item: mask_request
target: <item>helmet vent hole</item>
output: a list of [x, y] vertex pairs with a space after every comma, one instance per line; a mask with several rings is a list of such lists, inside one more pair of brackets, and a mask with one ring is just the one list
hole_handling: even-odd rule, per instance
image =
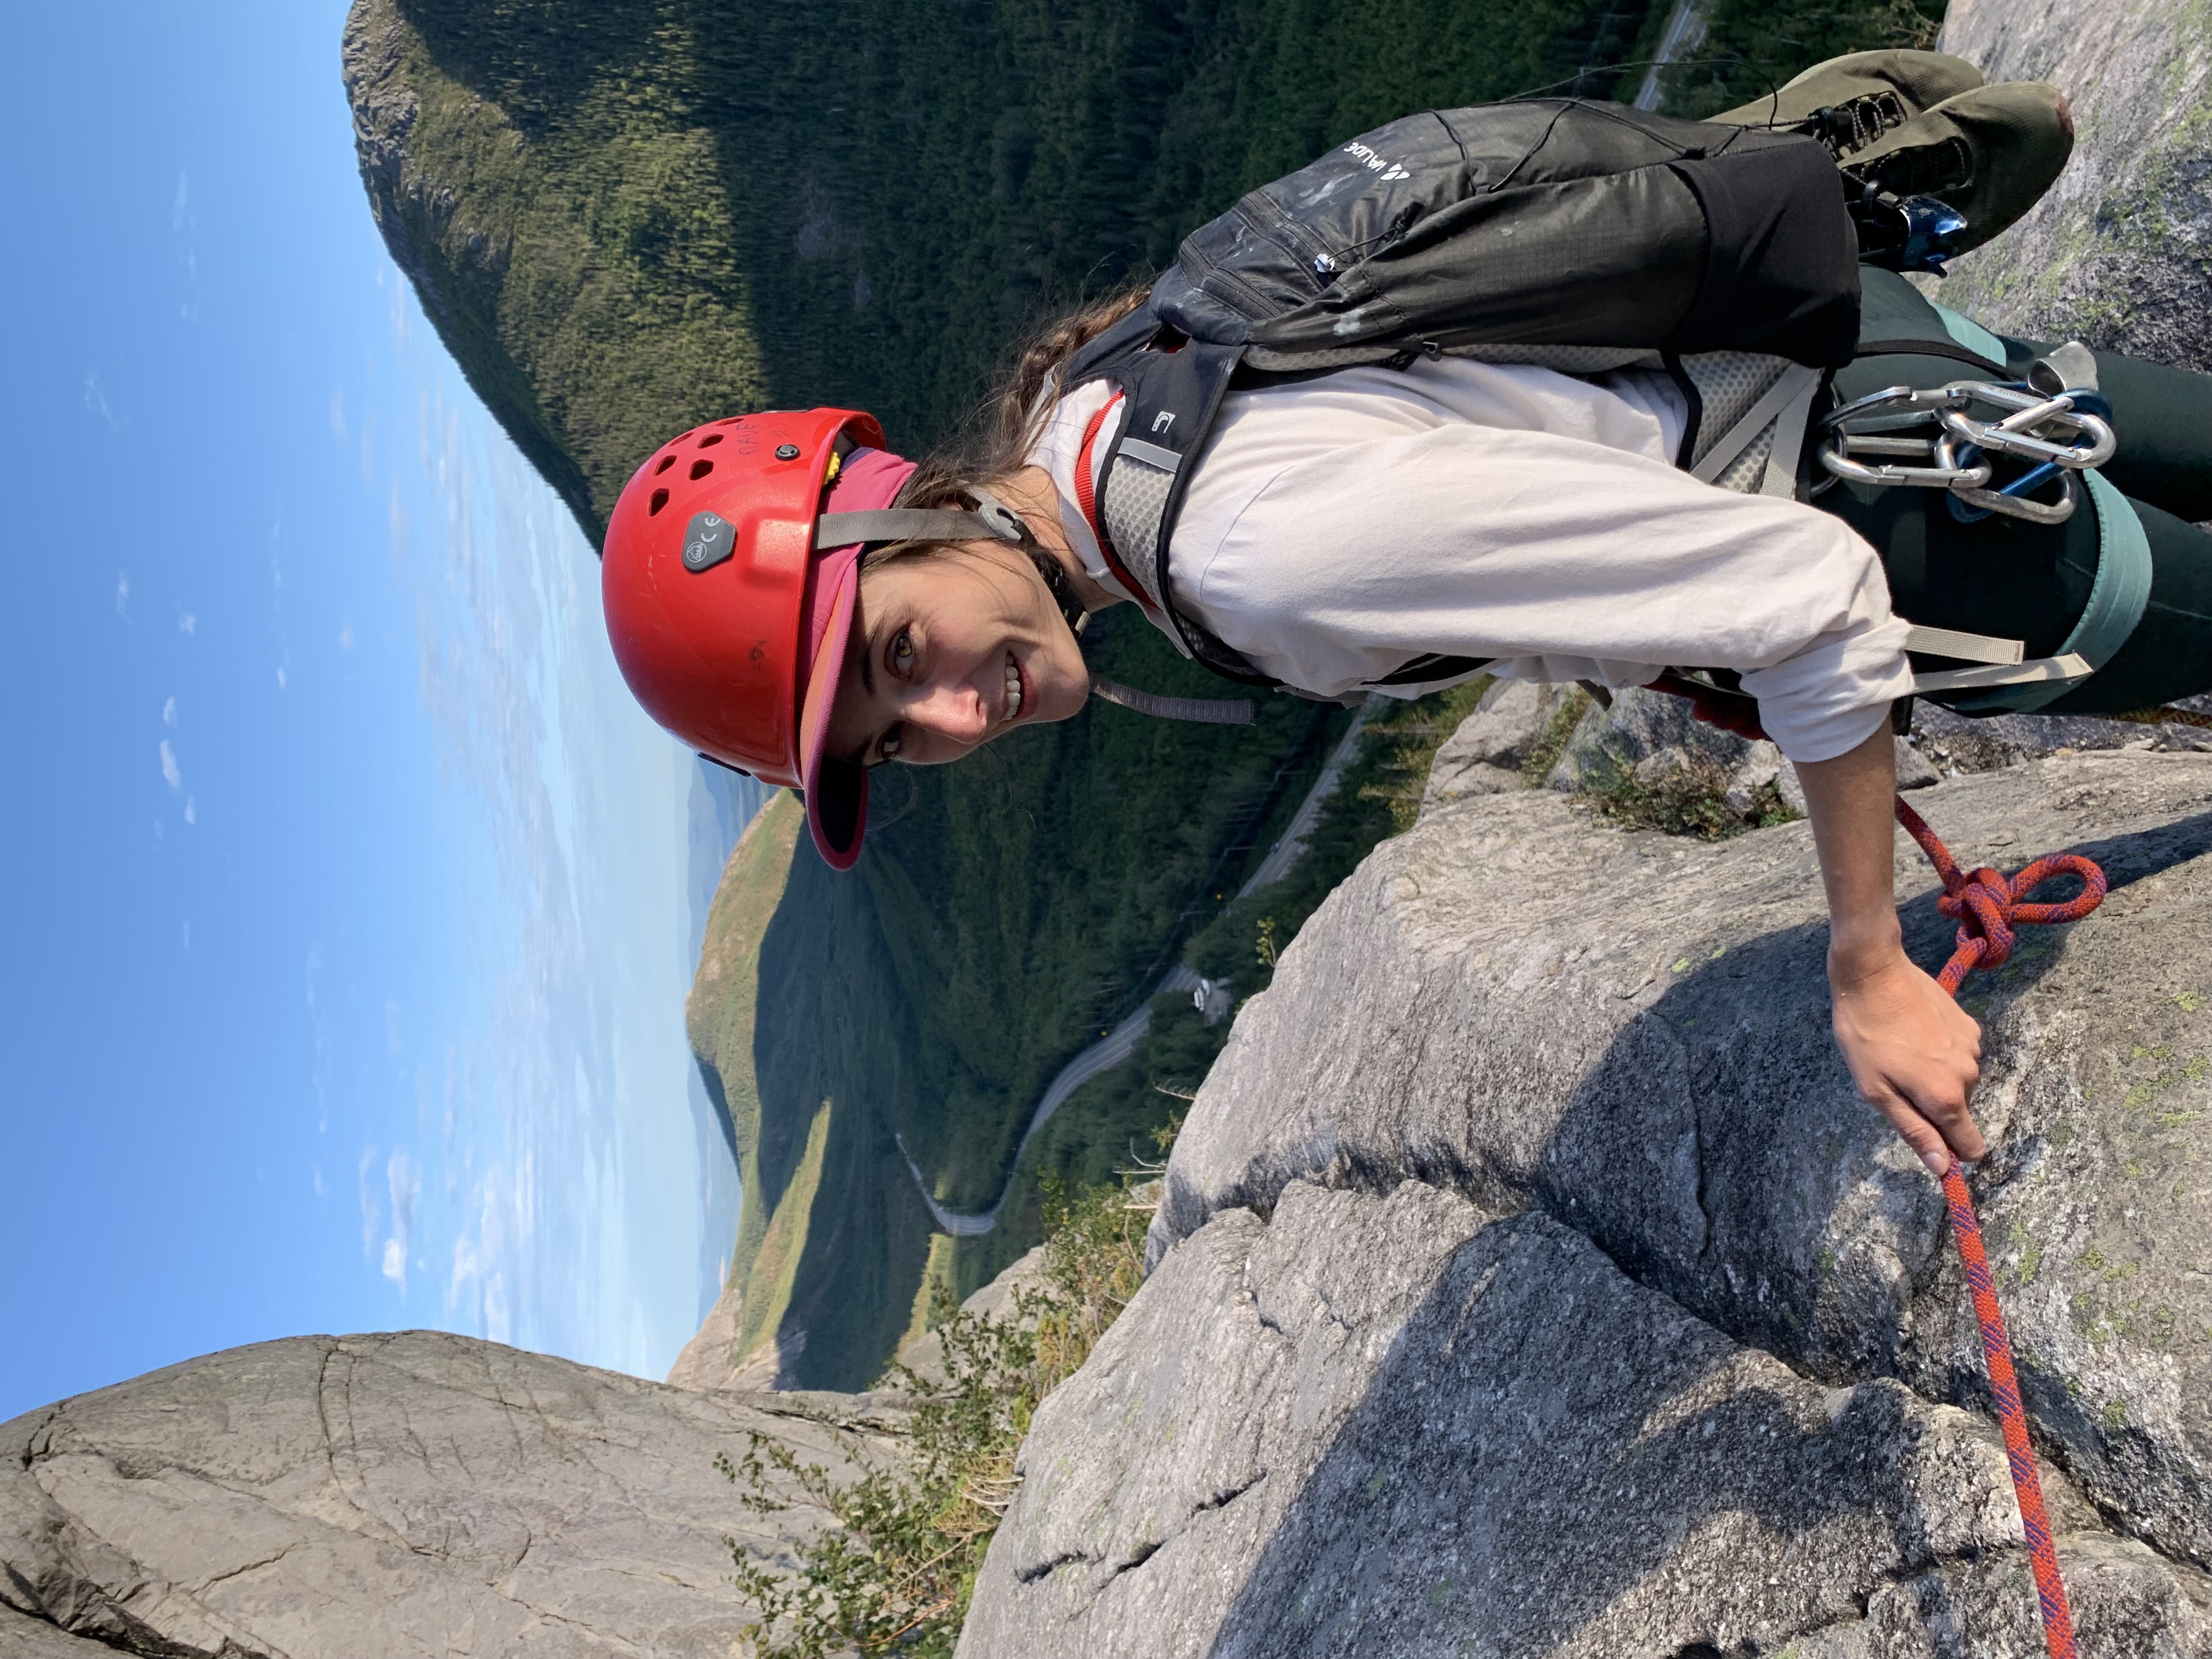
[[690, 480], [696, 481], [706, 477], [713, 471], [714, 462], [710, 459], [702, 459], [695, 461], [688, 471]]
[[665, 488], [654, 489], [650, 499], [647, 516], [655, 515], [664, 508], [669, 499], [669, 490]]
[[723, 440], [724, 434], [717, 432], [703, 437], [699, 441], [697, 447], [703, 449], [720, 444]]
[[664, 473], [675, 464], [676, 457], [672, 454], [664, 456], [654, 469], [655, 477]]

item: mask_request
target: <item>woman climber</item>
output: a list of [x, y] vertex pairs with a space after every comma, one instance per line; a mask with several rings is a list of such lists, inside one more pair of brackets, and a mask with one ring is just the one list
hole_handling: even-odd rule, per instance
[[1568, 100], [1426, 113], [1337, 150], [1200, 232], [1154, 287], [1064, 317], [1024, 352], [979, 441], [915, 465], [890, 453], [872, 418], [837, 409], [731, 417], [674, 438], [639, 469], [610, 517], [603, 585], [617, 660], [647, 710], [706, 756], [804, 791], [814, 844], [840, 870], [859, 857], [873, 765], [954, 761], [1014, 726], [1070, 718], [1094, 691], [1078, 635], [1089, 613], [1129, 602], [1197, 659], [1233, 678], [1321, 697], [1421, 694], [1479, 672], [1618, 687], [1660, 682], [1773, 738], [1802, 781], [1830, 909], [1834, 1036], [1857, 1087], [1936, 1171], [1986, 1150], [1967, 1107], [1978, 1068], [1979, 1028], [1904, 953], [1893, 890], [1893, 711], [1917, 693], [1978, 711], [2124, 712], [2212, 685], [2212, 380], [2102, 353], [2000, 337], [1928, 302], [1901, 275], [1994, 235], [2040, 195], [2068, 152], [2064, 105], [2049, 87], [1985, 86], [1970, 65], [1931, 53], [1870, 53], [1820, 66], [1759, 103], [1698, 125]]

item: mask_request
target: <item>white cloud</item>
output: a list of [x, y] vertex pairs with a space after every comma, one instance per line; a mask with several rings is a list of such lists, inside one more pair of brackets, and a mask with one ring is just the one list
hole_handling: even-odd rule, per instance
[[355, 645], [355, 637], [349, 622], [343, 625], [338, 635], [338, 643], [342, 651], [351, 652]]
[[[606, 648], [594, 562], [559, 502], [426, 349], [416, 368], [418, 414], [411, 428], [380, 414], [389, 474], [388, 539], [392, 571], [416, 601], [418, 695], [436, 738], [441, 781], [487, 831], [495, 879], [471, 894], [481, 908], [475, 981], [488, 992], [487, 1019], [448, 1046], [446, 1133], [441, 1169], [428, 1176], [410, 1237], [387, 1219], [376, 1236], [397, 1270], [444, 1294], [441, 1323], [499, 1340], [657, 1375], [696, 1326], [700, 1291], [710, 1295], [727, 1233], [705, 1241], [690, 1170], [699, 1156], [683, 1115], [690, 1073], [678, 1018], [687, 974], [663, 939], [681, 940], [679, 766], [623, 690]], [[441, 1156], [435, 1093], [418, 1091], [418, 1137], [424, 1160]], [[429, 1053], [439, 1013], [409, 1002], [409, 1052]], [[406, 339], [404, 300], [393, 308], [396, 338]], [[365, 424], [360, 406], [347, 411], [356, 441]]]
[[160, 742], [159, 750], [161, 772], [166, 782], [173, 793], [181, 793], [181, 779], [180, 769], [172, 744], [165, 738]]
[[183, 814], [185, 822], [188, 824], [197, 824], [196, 806], [191, 797], [186, 796]]
[[173, 694], [165, 702], [161, 716], [164, 725], [173, 730], [178, 726], [179, 720], [176, 698]]
[[387, 1184], [392, 1212], [392, 1231], [385, 1246], [382, 1264], [383, 1275], [393, 1281], [404, 1295], [406, 1289], [408, 1261], [416, 1204], [421, 1188], [421, 1172], [418, 1165], [404, 1149], [395, 1149], [387, 1164]]
[[116, 588], [116, 608], [118, 614], [128, 617], [127, 606], [131, 592], [131, 587], [127, 573], [119, 571]]
[[172, 232], [182, 232], [190, 222], [190, 201], [188, 173], [180, 171], [172, 210]]
[[128, 423], [113, 411], [100, 384], [97, 374], [88, 372], [84, 381], [83, 399], [85, 407], [98, 416], [112, 432], [120, 432], [127, 428]]
[[286, 689], [288, 679], [286, 668], [280, 665], [275, 670], [276, 684], [280, 690]]
[[311, 1166], [312, 1182], [313, 1189], [316, 1197], [319, 1200], [325, 1200], [327, 1196], [325, 1186], [322, 1172], [319, 1164]]
[[370, 1172], [377, 1156], [377, 1149], [373, 1146], [364, 1146], [358, 1166], [364, 1257], [373, 1259], [376, 1239], [381, 1225], [381, 1206], [370, 1178]]
[[334, 387], [331, 394], [329, 404], [329, 420], [333, 434], [341, 442], [346, 441], [348, 432], [342, 389]]
[[507, 1220], [517, 1186], [495, 1165], [475, 1184], [473, 1228], [465, 1225], [453, 1244], [453, 1267], [445, 1297], [445, 1317], [499, 1343], [513, 1343], [517, 1340], [509, 1288], [508, 1265], [526, 1277], [527, 1264], [519, 1260]]
[[197, 620], [196, 613], [185, 612], [179, 615], [178, 621], [179, 630], [189, 635], [196, 634]]

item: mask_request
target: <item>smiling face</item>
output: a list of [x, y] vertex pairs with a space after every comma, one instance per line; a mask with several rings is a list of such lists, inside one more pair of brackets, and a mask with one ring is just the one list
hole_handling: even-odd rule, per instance
[[854, 623], [826, 739], [829, 753], [872, 764], [885, 759], [931, 765], [957, 759], [1014, 725], [1067, 719], [1080, 710], [1089, 695], [1089, 677], [1078, 645], [1041, 577], [1018, 550], [987, 543], [968, 543], [940, 553], [895, 561], [862, 572]]

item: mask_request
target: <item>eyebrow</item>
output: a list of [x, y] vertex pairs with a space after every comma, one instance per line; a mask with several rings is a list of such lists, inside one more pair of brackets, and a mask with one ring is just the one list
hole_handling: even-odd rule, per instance
[[860, 671], [865, 690], [871, 697], [876, 694], [872, 671], [872, 659], [875, 644], [874, 639], [864, 639], [864, 647], [860, 663]]

